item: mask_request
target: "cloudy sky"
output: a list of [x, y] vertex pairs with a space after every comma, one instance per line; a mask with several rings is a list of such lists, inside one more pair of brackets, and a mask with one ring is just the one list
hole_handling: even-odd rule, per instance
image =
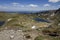
[[58, 9], [60, 6], [60, 0], [0, 0], [0, 11], [35, 11], [48, 10]]

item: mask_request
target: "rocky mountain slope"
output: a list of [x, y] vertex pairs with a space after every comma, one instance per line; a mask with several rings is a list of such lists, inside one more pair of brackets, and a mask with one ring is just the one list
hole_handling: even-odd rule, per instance
[[[0, 26], [0, 30], [5, 30], [6, 29], [6, 30], [11, 30], [12, 28], [13, 30], [22, 30], [23, 31], [23, 33], [29, 34], [30, 36], [32, 36], [33, 39], [35, 40], [57, 40], [57, 39], [60, 40], [60, 9], [57, 10], [50, 10], [50, 11], [38, 12], [38, 13], [31, 13], [31, 14], [20, 14], [20, 13], [7, 13], [7, 12], [0, 12], [0, 20], [2, 22], [4, 21], [4, 22], [2, 26]], [[46, 21], [43, 22], [42, 20], [46, 20], [50, 22], [46, 22]], [[37, 19], [38, 21], [34, 20]], [[37, 35], [37, 36], [34, 36]], [[33, 34], [31, 35], [31, 34]], [[40, 20], [40, 21], [39, 20]], [[42, 21], [42, 22], [41, 21]], [[35, 38], [36, 37], [36, 38]]]

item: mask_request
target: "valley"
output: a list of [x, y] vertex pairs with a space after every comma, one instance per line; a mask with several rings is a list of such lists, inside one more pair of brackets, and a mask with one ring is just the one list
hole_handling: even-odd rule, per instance
[[[58, 39], [59, 40], [60, 39], [60, 9], [57, 10], [52, 10], [52, 11], [37, 12], [38, 13], [24, 14], [24, 13], [8, 13], [8, 12], [0, 12], [0, 33], [1, 35], [0, 35], [0, 38], [2, 40], [6, 39], [6, 40], [15, 40], [18, 39], [18, 40], [57, 40]], [[6, 34], [8, 34], [8, 36], [5, 38]], [[16, 36], [17, 34], [18, 36]], [[3, 37], [4, 34], [4, 37]], [[21, 35], [21, 34], [23, 34]], [[2, 38], [4, 38], [2, 39]], [[7, 39], [7, 38], [9, 38]], [[17, 38], [15, 39], [15, 38]], [[12, 31], [11, 30], [12, 30]], [[12, 36], [11, 36], [12, 35]], [[1, 36], [2, 36], [2, 37]], [[11, 38], [12, 37], [12, 38]], [[20, 38], [20, 39], [19, 39]]]

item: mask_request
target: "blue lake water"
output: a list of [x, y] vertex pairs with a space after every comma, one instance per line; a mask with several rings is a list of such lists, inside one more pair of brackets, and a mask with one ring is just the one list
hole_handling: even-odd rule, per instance
[[51, 23], [49, 21], [41, 18], [34, 18], [35, 21], [40, 22], [46, 22]]
[[0, 21], [0, 26], [2, 26], [5, 22], [6, 21]]

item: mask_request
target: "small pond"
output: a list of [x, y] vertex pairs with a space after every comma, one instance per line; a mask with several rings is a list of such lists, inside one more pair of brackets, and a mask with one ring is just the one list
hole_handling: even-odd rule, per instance
[[0, 26], [2, 26], [5, 22], [6, 21], [0, 21]]
[[46, 22], [50, 23], [51, 22], [45, 19], [39, 18], [34, 18], [35, 21], [40, 22]]

